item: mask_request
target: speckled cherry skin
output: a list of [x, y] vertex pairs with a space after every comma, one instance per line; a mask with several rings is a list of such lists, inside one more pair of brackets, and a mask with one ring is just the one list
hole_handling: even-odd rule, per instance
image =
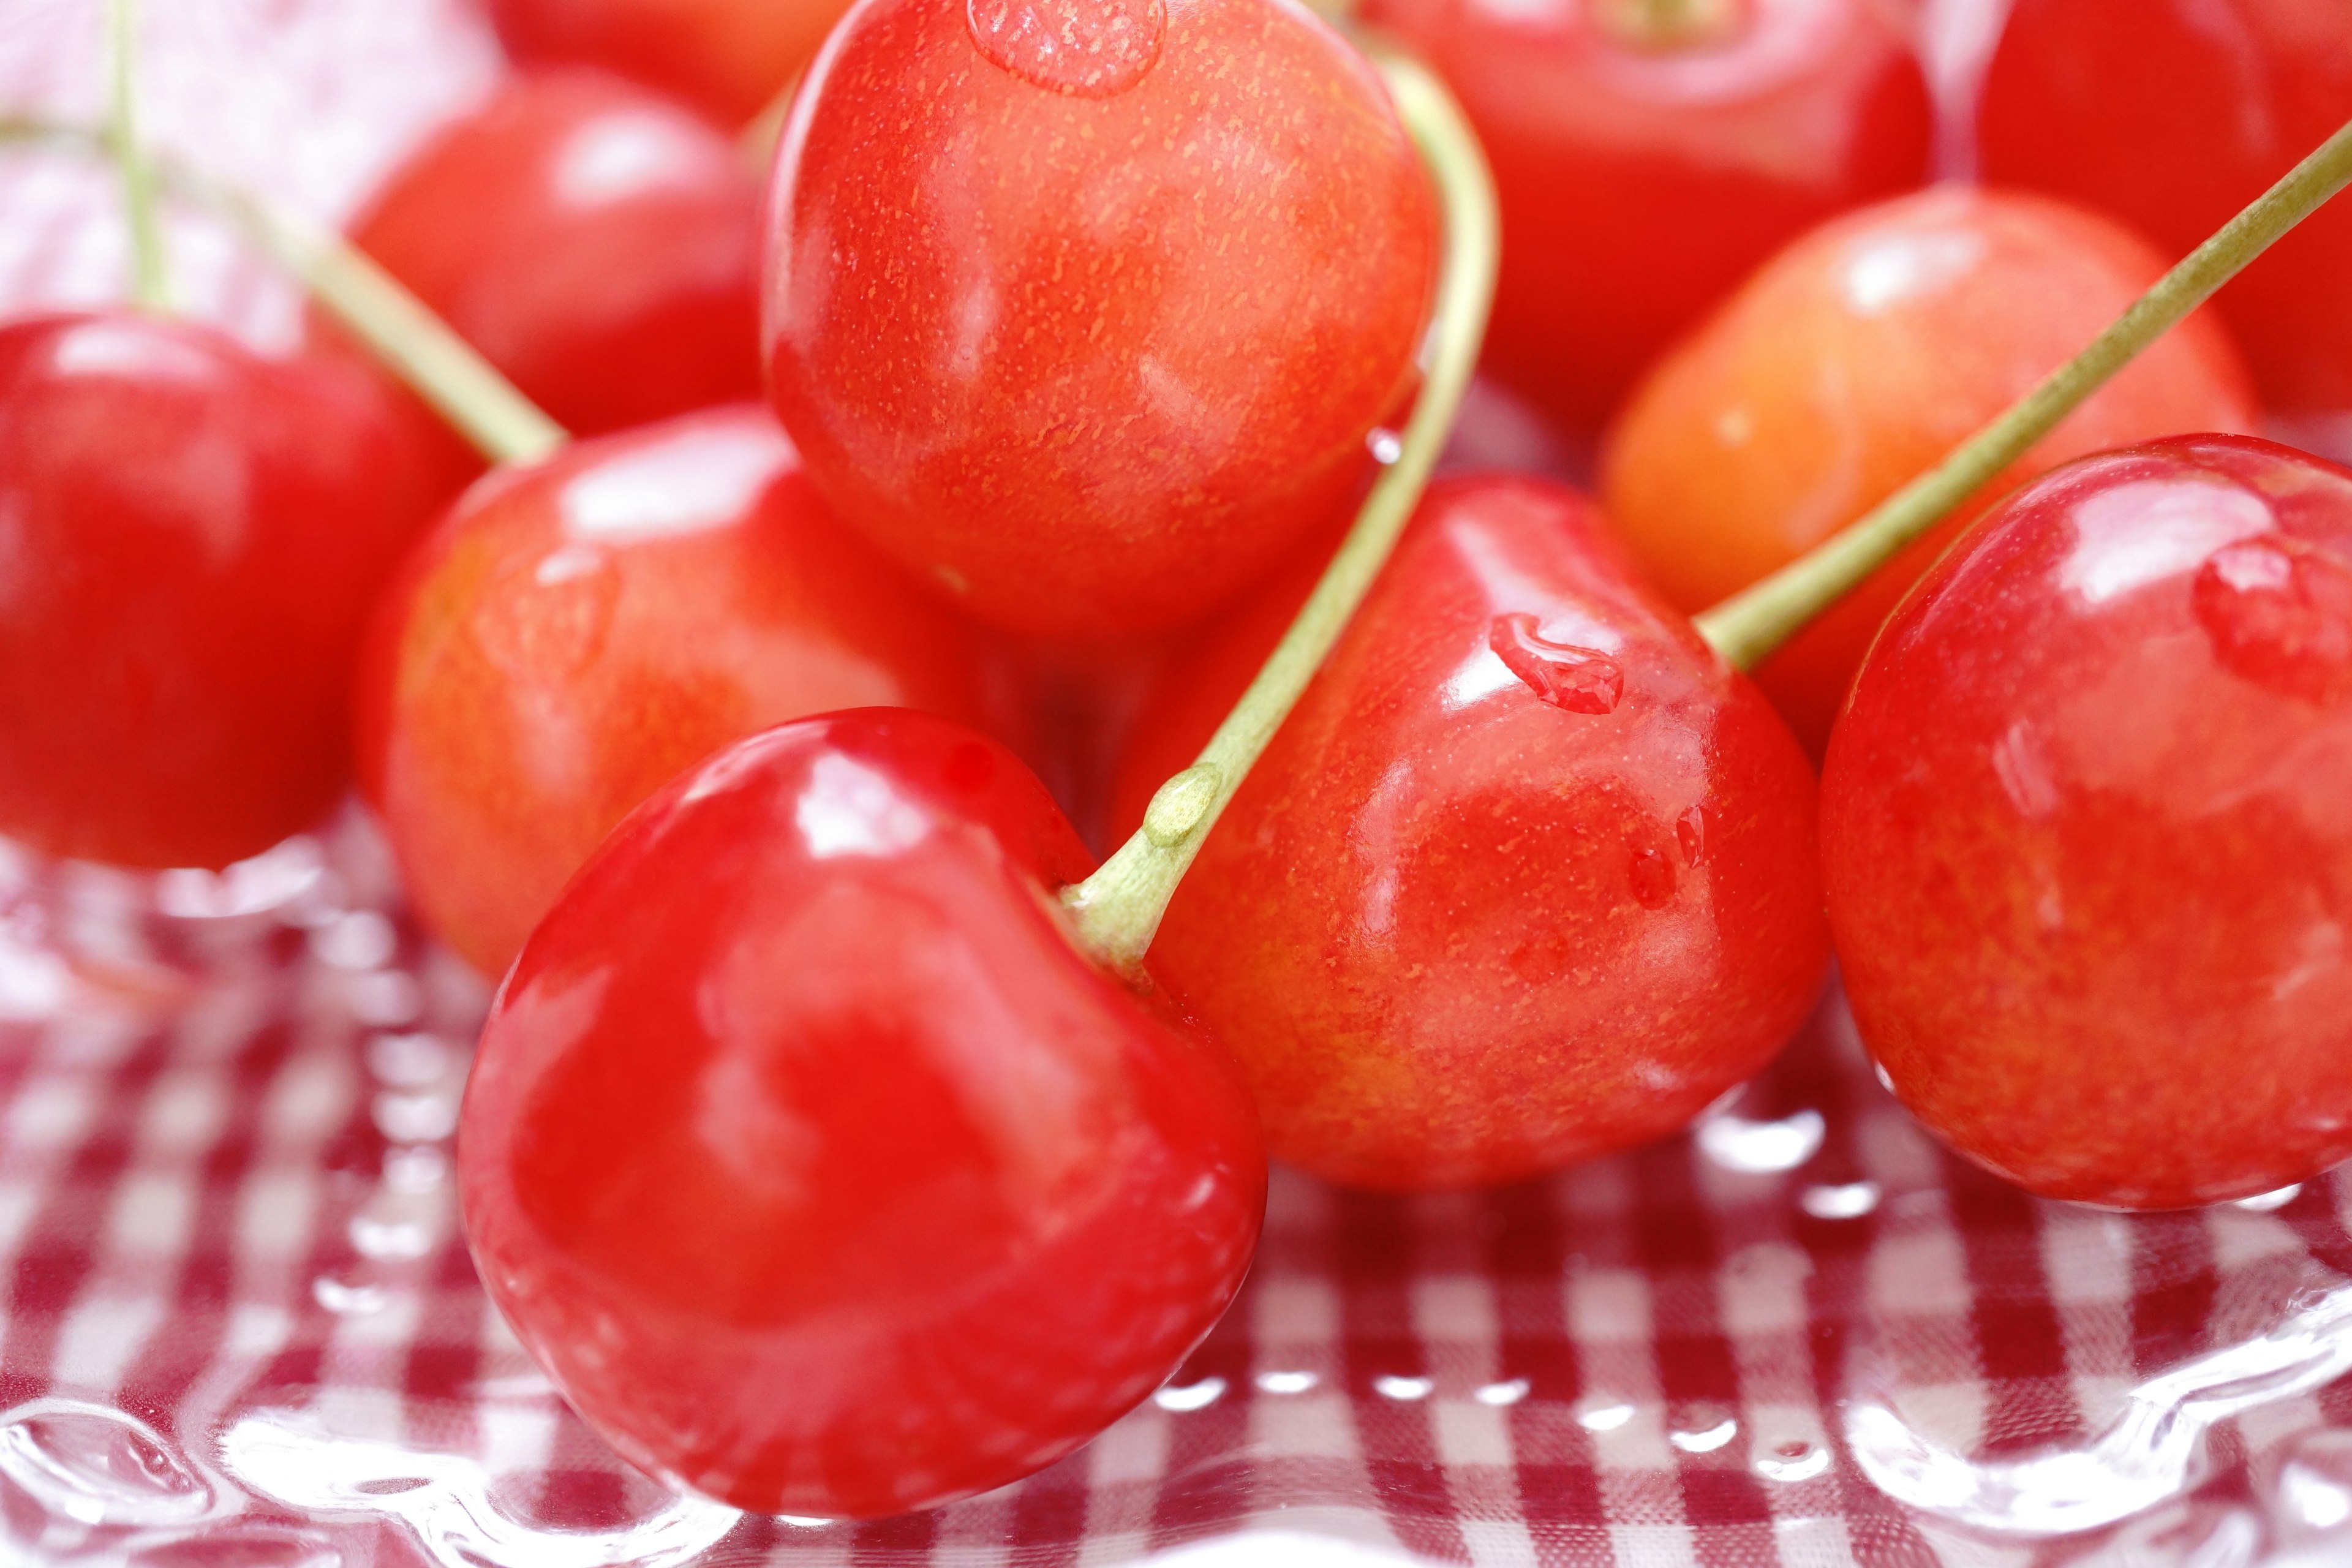
[[370, 605], [403, 548], [430, 517], [373, 381], [337, 363], [263, 359], [210, 327], [120, 310], [32, 317], [0, 327], [0, 832], [54, 854], [140, 867], [224, 866], [310, 826], [337, 801], [350, 778], [348, 692]]
[[609, 839], [533, 935], [494, 1006], [467, 1089], [458, 1142], [463, 1209], [476, 1260], [491, 1297], [577, 1410], [634, 1463], [753, 1511], [863, 1518], [937, 1505], [1017, 1479], [1087, 1440], [1168, 1377], [1223, 1310], [1247, 1268], [1263, 1214], [1265, 1166], [1247, 1100], [1215, 1045], [1155, 994], [1130, 989], [1078, 955], [1051, 889], [1091, 865], [1057, 807], [1012, 754], [950, 722], [908, 710], [868, 710], [799, 721], [740, 742], [663, 790]]
[[[1154, 963], [1244, 1065], [1275, 1157], [1342, 1183], [1398, 1190], [1513, 1181], [1672, 1131], [1770, 1058], [1812, 1007], [1828, 962], [1812, 847], [1813, 774], [1776, 715], [1638, 576], [1588, 500], [1544, 480], [1485, 476], [1438, 482], [1349, 631], [1210, 837], [1171, 907], [1153, 950]], [[1528, 616], [1542, 639], [1607, 654], [1622, 678], [1613, 711], [1543, 701], [1494, 651], [1498, 617]], [[1206, 710], [1178, 688], [1145, 714], [1133, 747], [1182, 752], [1203, 738], [1155, 732], [1167, 717]], [[1247, 662], [1213, 649], [1179, 666], [1225, 679]], [[1246, 616], [1229, 636], [1256, 637]]]
[[[1369, 469], [1365, 436], [1406, 394], [1434, 273], [1436, 222], [1428, 184], [1374, 71], [1304, 9], [1274, 0], [872, 0], [837, 29], [796, 96], [772, 188], [764, 316], [772, 397], [836, 510], [911, 567], [951, 585], [979, 616], [1015, 630], [1072, 639], [1134, 635], [1181, 624], [1238, 592], [1347, 505]], [[1059, 65], [1024, 56], [1022, 16], [1039, 7], [1096, 46]], [[992, 46], [1030, 74], [997, 64], [975, 30], [983, 16], [1003, 21]]]
[[1962, 1152], [2044, 1196], [2149, 1209], [2243, 1197], [2311, 1177], [2352, 1151], [2352, 472], [2251, 437], [2194, 437], [2093, 458], [2048, 475], [1991, 513], [1906, 600], [1866, 663], [1831, 744], [1822, 791], [1823, 878], [1846, 986], [1864, 1039], [1904, 1103]]
[[487, 974], [501, 974], [563, 883], [627, 812], [681, 770], [730, 742], [789, 719], [852, 706], [914, 706], [1017, 737], [993, 651], [958, 613], [841, 526], [807, 481], [789, 441], [762, 405], [737, 405], [584, 442], [478, 485], [420, 548], [385, 608], [362, 705], [362, 765], [417, 906], [438, 933]]
[[[2016, 0], [1987, 75], [1978, 121], [1980, 163], [1989, 178], [2064, 195], [2116, 216], [2178, 255], [2199, 244], [2352, 116], [2352, 8], [2336, 0]], [[2216, 297], [2215, 307], [2247, 351], [2266, 404], [2284, 412], [2330, 413], [2352, 410], [2352, 209], [2339, 201], [2314, 215]], [[2127, 39], [2129, 69], [2116, 68], [2119, 39]]]
[[[1653, 372], [1622, 414], [1602, 451], [1602, 497], [1611, 517], [1668, 597], [1688, 612], [1712, 605], [1795, 558], [1921, 474], [2089, 342], [2164, 272], [2168, 259], [2107, 219], [2067, 204], [2019, 193], [1947, 186], [1868, 208], [1824, 226], [1784, 250]], [[2261, 416], [2242, 360], [2217, 320], [2200, 311], [2167, 334], [2003, 474], [1761, 666], [1757, 680], [1816, 756], [1872, 636], [1904, 592], [1981, 508], [2031, 476], [2078, 455], [2196, 430], [2253, 430]]]
[[[577, 436], [601, 433], [760, 393], [757, 328], [758, 181], [729, 137], [672, 100], [609, 74], [583, 68], [548, 68], [511, 77], [487, 103], [439, 131], [389, 174], [351, 228], [351, 238], [416, 294], [556, 421]], [[314, 333], [336, 336], [313, 312]]]
[[1608, 414], [1647, 364], [1780, 247], [1839, 212], [1917, 186], [1927, 173], [1933, 120], [1907, 7], [1884, 0], [1732, 0], [1724, 30], [1705, 29], [1681, 42], [1641, 41], [1623, 24], [1637, 6], [1607, 0], [1368, 0], [1367, 18], [1396, 30], [1442, 73], [1461, 99], [1494, 163], [1506, 238], [1486, 363], [1564, 423], [1589, 427]]
[[602, 67], [683, 99], [721, 124], [738, 124], [753, 118], [814, 56], [828, 30], [846, 8], [845, 0], [489, 0], [488, 9], [502, 43], [518, 60], [537, 64], [574, 63]]

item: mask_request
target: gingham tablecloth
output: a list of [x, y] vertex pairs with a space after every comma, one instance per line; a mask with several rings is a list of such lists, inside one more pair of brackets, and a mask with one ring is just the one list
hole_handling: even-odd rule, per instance
[[[0, 854], [0, 1563], [362, 1568], [375, 1564], [992, 1564], [1475, 1563], [1916, 1568], [2090, 1561], [2138, 1567], [2352, 1561], [2352, 1188], [2342, 1178], [2202, 1214], [2130, 1217], [2035, 1202], [1946, 1156], [1874, 1084], [1834, 996], [1789, 1058], [1686, 1137], [1540, 1183], [1489, 1193], [1398, 1202], [1277, 1175], [1264, 1250], [1236, 1310], [1165, 1390], [1086, 1449], [1022, 1485], [934, 1514], [864, 1526], [760, 1518], [673, 1496], [619, 1464], [562, 1406], [488, 1307], [454, 1226], [448, 1137], [484, 988], [409, 925], [380, 844], [357, 815], [226, 873], [138, 877]], [[347, 211], [401, 146], [488, 89], [499, 66], [486, 30], [462, 0], [150, 0], [145, 34], [150, 125], [185, 154], [331, 217]], [[105, 174], [56, 154], [0, 150], [0, 299], [14, 308], [112, 298], [122, 255]], [[0, 104], [95, 113], [97, 26], [89, 0], [0, 0]], [[226, 236], [183, 214], [171, 228], [182, 299], [267, 346], [291, 341], [297, 297]]]

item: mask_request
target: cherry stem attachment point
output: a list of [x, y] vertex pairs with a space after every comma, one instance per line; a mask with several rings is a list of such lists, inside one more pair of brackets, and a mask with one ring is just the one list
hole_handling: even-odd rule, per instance
[[1483, 342], [1498, 258], [1498, 229], [1493, 181], [1476, 138], [1451, 95], [1431, 72], [1409, 58], [1369, 42], [1365, 47], [1384, 78], [1401, 118], [1430, 172], [1444, 214], [1444, 257], [1433, 315], [1429, 368], [1395, 457], [1373, 485], [1349, 534], [1272, 656], [1192, 765], [1160, 786], [1147, 812], [1143, 826], [1091, 877], [1062, 892], [1082, 946], [1100, 962], [1129, 973], [1139, 966], [1171, 900], [1205, 838], [1344, 629], [1388, 558], [1428, 482], [1458, 412]]
[[2283, 236], [2352, 181], [2352, 123], [2348, 123], [2168, 273], [2088, 346], [1947, 457], [1867, 514], [1788, 565], [1694, 617], [1697, 629], [1728, 663], [1750, 670], [1802, 628], [2006, 469], [2147, 346], [2183, 319]]
[[[565, 444], [570, 437], [407, 289], [339, 234], [169, 158], [148, 164], [165, 189], [212, 209], [289, 272], [385, 365], [435, 408], [487, 458], [500, 463], [533, 460]], [[114, 134], [37, 118], [0, 114], [0, 142], [51, 142], [105, 153], [114, 146]]]
[[155, 205], [153, 168], [138, 130], [136, 80], [136, 0], [109, 0], [106, 15], [107, 50], [110, 70], [108, 143], [120, 178], [130, 239], [132, 300], [142, 309], [163, 313], [172, 310], [167, 261]]

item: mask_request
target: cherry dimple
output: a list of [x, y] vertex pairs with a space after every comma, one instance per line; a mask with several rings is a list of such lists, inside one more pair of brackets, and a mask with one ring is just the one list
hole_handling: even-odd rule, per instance
[[1167, 21], [1162, 0], [970, 0], [966, 15], [971, 36], [983, 55], [995, 65], [1039, 87], [1076, 97], [1110, 97], [1137, 85], [1158, 59]]
[[1571, 712], [1601, 715], [1612, 712], [1622, 696], [1622, 670], [1612, 658], [1596, 650], [1550, 640], [1540, 635], [1538, 617], [1526, 613], [1508, 613], [1496, 616], [1490, 626], [1488, 640], [1493, 652], [1540, 700]]
[[2293, 536], [2270, 534], [2231, 542], [2214, 552], [2200, 570], [2192, 590], [2195, 613], [2221, 663], [2234, 674], [2276, 692], [2314, 702], [2329, 701], [2352, 691], [2352, 565], [2335, 553]]

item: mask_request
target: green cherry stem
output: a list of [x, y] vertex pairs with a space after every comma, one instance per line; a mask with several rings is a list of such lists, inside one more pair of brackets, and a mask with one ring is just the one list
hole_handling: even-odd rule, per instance
[[136, 0], [109, 0], [106, 15], [107, 51], [110, 68], [108, 142], [121, 185], [130, 239], [133, 301], [142, 309], [163, 313], [172, 309], [167, 262], [155, 205], [153, 168], [138, 130], [136, 80]]
[[1404, 124], [1430, 171], [1444, 212], [1444, 255], [1433, 320], [1433, 352], [1396, 457], [1373, 485], [1350, 531], [1284, 637], [1193, 765], [1167, 781], [1150, 802], [1142, 827], [1089, 879], [1063, 891], [1082, 946], [1099, 960], [1130, 973], [1139, 965], [1172, 896], [1212, 827], [1304, 690], [1380, 572], [1417, 502], [1453, 425], [1483, 342], [1499, 252], [1493, 181], [1475, 134], [1444, 85], [1416, 61], [1368, 42]]
[[1728, 663], [1749, 670], [2006, 468], [2141, 352], [2352, 180], [2352, 123], [2348, 123], [2160, 279], [2085, 349], [1958, 447], [1946, 459], [1859, 520], [1787, 566], [1696, 616], [1697, 629]]
[[[566, 443], [568, 435], [390, 274], [335, 232], [167, 157], [145, 164], [167, 190], [212, 209], [301, 281], [313, 297], [492, 462], [530, 461]], [[117, 134], [34, 117], [0, 114], [0, 142], [44, 142], [110, 154], [120, 143]]]

